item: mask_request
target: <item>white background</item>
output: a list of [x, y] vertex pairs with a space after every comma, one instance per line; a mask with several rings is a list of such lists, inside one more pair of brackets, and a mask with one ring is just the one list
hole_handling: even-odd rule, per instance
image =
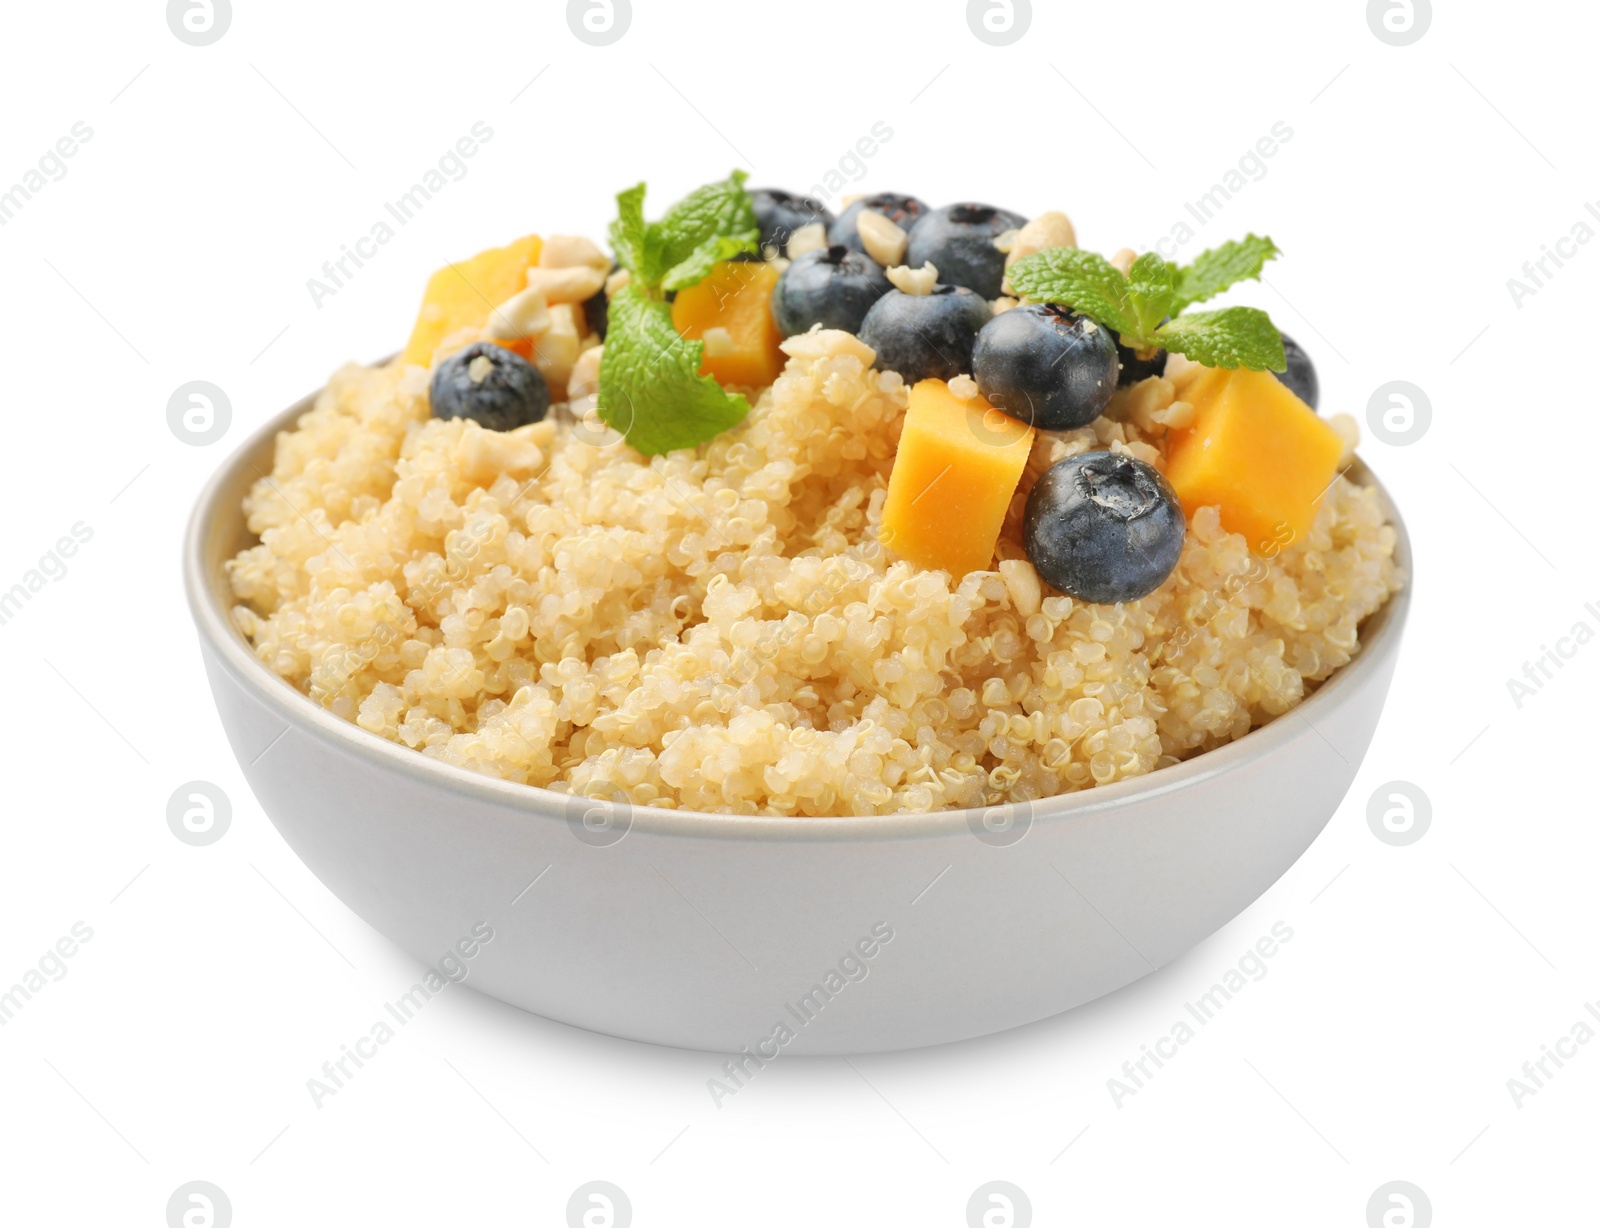
[[[1593, 10], [1452, 3], [1406, 48], [1378, 40], [1360, 3], [1042, 4], [1014, 46], [980, 43], [959, 4], [635, 2], [631, 29], [612, 47], [580, 44], [557, 3], [236, 1], [231, 28], [208, 48], [180, 43], [155, 0], [6, 7], [0, 188], [22, 176], [78, 120], [94, 137], [0, 232], [0, 332], [8, 361], [0, 589], [18, 581], [78, 521], [94, 536], [1, 632], [8, 783], [0, 897], [0, 989], [82, 921], [94, 936], [0, 1032], [0, 1201], [8, 1224], [162, 1225], [171, 1191], [197, 1178], [226, 1190], [236, 1225], [561, 1224], [573, 1188], [599, 1177], [628, 1191], [637, 1225], [962, 1224], [974, 1188], [1004, 1178], [1028, 1191], [1037, 1224], [1363, 1225], [1372, 1191], [1397, 1178], [1426, 1190], [1437, 1225], [1592, 1223], [1600, 1044], [1591, 1044], [1517, 1108], [1506, 1083], [1600, 999], [1594, 870], [1594, 646], [1517, 708], [1506, 681], [1600, 602], [1594, 535], [1595, 396], [1591, 352], [1600, 245], [1590, 245], [1518, 307], [1505, 284], [1600, 199], [1593, 130]], [[603, 233], [616, 189], [648, 178], [655, 208], [735, 165], [791, 189], [813, 184], [879, 119], [894, 129], [858, 186], [1071, 214], [1085, 247], [1148, 246], [1280, 119], [1294, 136], [1185, 252], [1252, 230], [1275, 237], [1286, 256], [1235, 298], [1265, 307], [1315, 355], [1327, 411], [1357, 414], [1384, 381], [1411, 380], [1432, 400], [1432, 428], [1411, 446], [1363, 445], [1408, 517], [1418, 557], [1414, 619], [1384, 720], [1351, 794], [1311, 850], [1253, 907], [1181, 960], [1108, 999], [1021, 1031], [936, 1050], [854, 1060], [787, 1060], [717, 1109], [707, 1091], [715, 1059], [582, 1034], [453, 988], [320, 1109], [305, 1086], [420, 970], [355, 917], [292, 856], [249, 794], [216, 722], [178, 585], [179, 534], [194, 491], [241, 437], [349, 359], [375, 359], [402, 344], [426, 275], [443, 262], [530, 231]], [[305, 284], [479, 119], [495, 132], [469, 169], [319, 310]], [[1251, 985], [1137, 1095], [1116, 1106], [1106, 1083], [1279, 920], [1295, 935]], [[165, 424], [168, 395], [197, 378], [228, 391], [234, 423], [218, 445], [187, 446]], [[233, 827], [210, 848], [184, 846], [166, 828], [167, 797], [200, 778], [232, 798]], [[1432, 828], [1405, 849], [1376, 840], [1365, 819], [1369, 795], [1400, 778], [1432, 799]]]

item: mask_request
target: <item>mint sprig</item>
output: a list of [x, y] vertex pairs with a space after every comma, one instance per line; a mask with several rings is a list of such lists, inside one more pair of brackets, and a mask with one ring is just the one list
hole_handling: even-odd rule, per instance
[[725, 392], [713, 377], [699, 375], [704, 345], [681, 336], [672, 325], [670, 305], [629, 284], [609, 302], [608, 329], [599, 372], [598, 416], [625, 436], [628, 444], [648, 457], [693, 446], [739, 424], [750, 410], [744, 396]]
[[1074, 248], [1052, 248], [1021, 259], [1007, 273], [1014, 290], [1029, 300], [1063, 303], [1117, 331], [1124, 345], [1137, 350], [1168, 349], [1214, 367], [1282, 371], [1287, 367], [1280, 332], [1264, 311], [1246, 306], [1182, 316], [1184, 308], [1215, 295], [1241, 280], [1258, 277], [1265, 262], [1280, 253], [1270, 239], [1252, 235], [1203, 252], [1188, 266], [1173, 265], [1154, 252], [1136, 258], [1126, 277], [1100, 255]]
[[749, 197], [742, 187], [747, 173], [736, 170], [725, 180], [702, 186], [672, 206], [658, 222], [646, 222], [643, 209], [646, 188], [643, 182], [617, 194], [618, 215], [608, 230], [616, 260], [631, 274], [629, 282], [609, 303], [607, 335], [599, 372], [598, 411], [600, 418], [625, 436], [630, 446], [649, 456], [698, 445], [742, 421], [750, 409], [745, 397], [726, 392], [714, 378], [700, 374], [704, 343], [683, 338], [673, 326], [665, 292], [684, 289], [707, 277], [716, 261], [757, 249], [759, 229]]

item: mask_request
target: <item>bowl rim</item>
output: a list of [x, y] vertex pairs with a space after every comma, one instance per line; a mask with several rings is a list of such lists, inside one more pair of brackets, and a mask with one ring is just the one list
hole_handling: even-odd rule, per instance
[[[186, 598], [203, 646], [240, 686], [285, 722], [370, 766], [542, 819], [564, 819], [572, 795], [548, 788], [500, 779], [444, 762], [370, 732], [327, 711], [274, 672], [256, 656], [215, 595], [205, 561], [208, 532], [224, 495], [238, 483], [240, 471], [315, 404], [320, 388], [259, 425], [208, 477], [193, 505], [185, 530], [182, 566]], [[1404, 572], [1405, 585], [1363, 622], [1359, 652], [1297, 706], [1228, 744], [1142, 776], [1029, 802], [1030, 822], [1054, 823], [1099, 816], [1193, 787], [1264, 759], [1309, 731], [1321, 738], [1317, 721], [1339, 707], [1398, 650], [1416, 581], [1409, 534], [1391, 495], [1359, 455], [1343, 472], [1374, 488], [1396, 533], [1395, 555]], [[806, 817], [726, 814], [630, 804], [628, 829], [666, 836], [722, 839], [858, 841], [938, 838], [967, 828], [990, 808], [971, 807], [886, 815]]]

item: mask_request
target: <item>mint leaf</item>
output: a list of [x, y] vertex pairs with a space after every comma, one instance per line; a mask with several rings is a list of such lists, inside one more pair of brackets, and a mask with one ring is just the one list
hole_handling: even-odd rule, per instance
[[1129, 293], [1129, 282], [1118, 269], [1096, 253], [1076, 248], [1053, 248], [1021, 258], [1007, 272], [1008, 281], [1017, 293], [1033, 301], [1063, 303], [1118, 332], [1142, 338], [1140, 320]]
[[1166, 317], [1176, 310], [1173, 305], [1179, 269], [1156, 253], [1150, 252], [1138, 257], [1131, 266], [1128, 275], [1128, 295], [1135, 314], [1138, 338], [1142, 340], [1150, 337]]
[[1213, 297], [1239, 281], [1258, 278], [1265, 262], [1279, 255], [1279, 250], [1270, 238], [1249, 234], [1242, 240], [1232, 240], [1201, 253], [1193, 262], [1179, 271], [1176, 297], [1172, 309], [1175, 314], [1191, 304]]
[[759, 230], [753, 227], [741, 233], [714, 235], [705, 240], [685, 259], [667, 271], [662, 282], [663, 289], [670, 291], [680, 290], [698, 282], [710, 274], [715, 263], [739, 254], [758, 251]]
[[735, 170], [726, 180], [701, 186], [672, 206], [660, 221], [649, 226], [651, 237], [659, 246], [659, 268], [662, 274], [673, 271], [693, 258], [702, 245], [720, 236], [738, 236], [759, 228], [752, 204], [742, 185], [747, 177], [746, 172]]
[[608, 329], [599, 374], [598, 412], [603, 421], [625, 435], [629, 445], [649, 457], [696, 445], [743, 421], [750, 408], [743, 395], [726, 393], [714, 378], [699, 374], [704, 343], [683, 338], [672, 325], [670, 306], [630, 284], [610, 301]]
[[608, 237], [618, 262], [636, 277], [649, 282], [646, 256], [648, 229], [643, 214], [643, 203], [647, 185], [640, 183], [617, 194], [618, 217], [609, 224]]
[[1281, 333], [1264, 311], [1247, 307], [1231, 307], [1217, 311], [1179, 315], [1155, 331], [1152, 340], [1164, 348], [1181, 353], [1207, 366], [1222, 369], [1248, 368], [1252, 370], [1283, 371], [1286, 365]]

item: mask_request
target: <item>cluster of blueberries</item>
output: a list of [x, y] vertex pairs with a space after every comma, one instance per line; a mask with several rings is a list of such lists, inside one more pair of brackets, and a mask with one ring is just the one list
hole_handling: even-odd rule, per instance
[[[1028, 219], [1013, 211], [968, 201], [933, 209], [916, 197], [883, 192], [854, 201], [837, 219], [817, 202], [772, 188], [752, 192], [764, 244], [783, 252], [788, 238], [801, 224], [823, 222], [829, 245], [797, 256], [785, 271], [773, 293], [773, 318], [786, 337], [818, 325], [854, 332], [876, 352], [880, 369], [897, 370], [908, 383], [971, 373], [989, 403], [1020, 420], [1047, 430], [1085, 426], [1101, 414], [1120, 379], [1125, 383], [1160, 370], [1156, 357], [1120, 352], [1115, 336], [1086, 317], [1054, 304], [1027, 305], [994, 316], [989, 302], [1002, 294], [1006, 256], [994, 243], [1004, 232], [1022, 228]], [[858, 230], [862, 211], [878, 213], [908, 232], [904, 263], [914, 269], [931, 262], [940, 280], [928, 294], [908, 294], [894, 288], [883, 270], [866, 252]]]
[[[992, 316], [990, 302], [1002, 293], [1006, 256], [994, 243], [1006, 231], [1022, 228], [1028, 219], [1013, 211], [968, 201], [934, 209], [916, 197], [888, 191], [856, 200], [837, 218], [817, 201], [771, 188], [751, 190], [764, 248], [786, 255], [787, 240], [804, 224], [822, 223], [829, 246], [806, 252], [793, 260], [774, 289], [772, 311], [779, 329], [788, 337], [818, 324], [855, 333], [876, 351], [879, 368], [898, 371], [907, 382], [971, 374], [988, 403], [1022, 421], [1050, 431], [1086, 426], [1102, 413], [1116, 387], [1162, 373], [1166, 351], [1137, 353], [1091, 319], [1058, 304], [1030, 304]], [[929, 262], [938, 270], [939, 283], [925, 296], [894, 289], [882, 268], [867, 254], [858, 229], [862, 211], [878, 213], [908, 233], [904, 264], [915, 269]], [[1314, 408], [1318, 397], [1315, 373], [1305, 352], [1285, 335], [1289, 369], [1279, 377]]]

